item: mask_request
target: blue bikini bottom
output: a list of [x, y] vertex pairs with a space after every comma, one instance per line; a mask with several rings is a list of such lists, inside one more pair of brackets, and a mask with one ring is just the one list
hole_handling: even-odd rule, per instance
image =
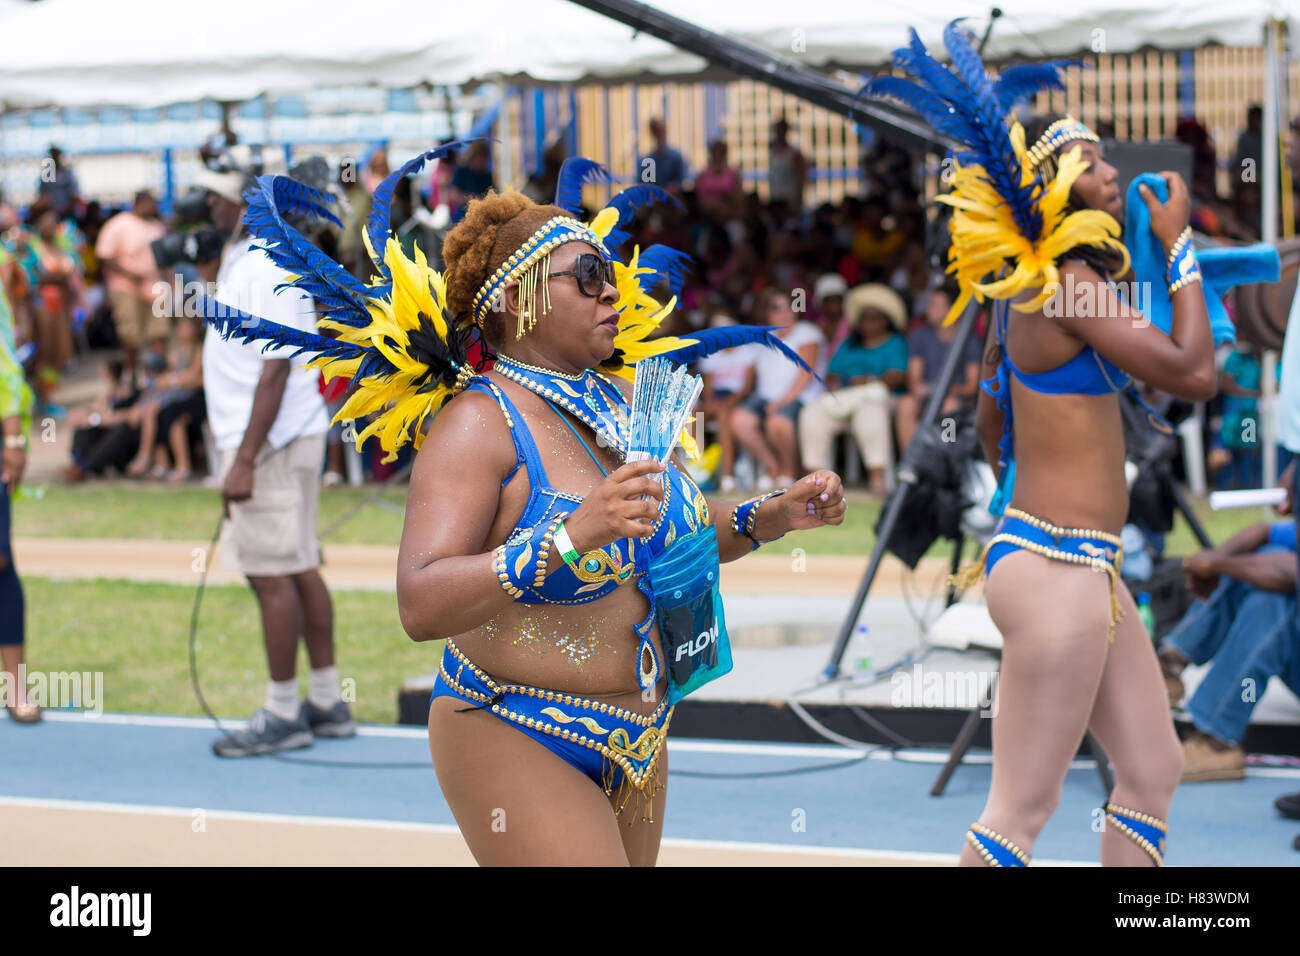
[[545, 746], [600, 786], [608, 794], [618, 793], [617, 813], [635, 792], [648, 803], [661, 788], [657, 766], [673, 709], [664, 701], [647, 717], [595, 699], [523, 685], [501, 685], [470, 662], [452, 641], [448, 640], [430, 702], [441, 696], [452, 696], [478, 709], [487, 710]]
[[1089, 567], [1106, 573], [1109, 579], [1111, 602], [1109, 640], [1113, 642], [1115, 625], [1123, 617], [1116, 592], [1123, 560], [1122, 542], [1117, 535], [1092, 529], [1060, 527], [1015, 508], [1007, 507], [979, 561], [963, 569], [954, 579], [958, 586], [964, 588], [978, 580], [981, 572], [987, 577], [1000, 559], [1017, 550], [1027, 550], [1053, 560]]

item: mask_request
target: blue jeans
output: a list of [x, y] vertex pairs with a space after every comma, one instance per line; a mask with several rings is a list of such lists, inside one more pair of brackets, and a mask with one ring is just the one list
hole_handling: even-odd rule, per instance
[[19, 577], [14, 566], [11, 542], [11, 501], [6, 487], [0, 484], [0, 645], [21, 645], [24, 638], [24, 597]]
[[[1293, 454], [1292, 460], [1295, 466], [1293, 470], [1292, 504], [1293, 516], [1296, 522], [1297, 540], [1300, 541], [1300, 452]], [[1297, 548], [1297, 598], [1300, 603], [1300, 548]]]
[[[1295, 623], [1297, 598], [1289, 593], [1265, 591], [1225, 576], [1207, 601], [1197, 602], [1164, 640], [1190, 661], [1199, 665], [1214, 660], [1210, 668], [1185, 708], [1197, 729], [1231, 744], [1241, 744], [1251, 713], [1272, 675], [1279, 676], [1292, 691], [1300, 695], [1300, 632]], [[1287, 550], [1271, 546], [1260, 549], [1260, 553]]]

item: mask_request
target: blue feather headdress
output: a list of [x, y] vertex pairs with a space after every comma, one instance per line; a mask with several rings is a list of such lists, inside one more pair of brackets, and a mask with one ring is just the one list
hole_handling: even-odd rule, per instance
[[1075, 146], [1046, 176], [1027, 156], [1024, 129], [1012, 113], [1015, 103], [1044, 89], [1063, 88], [1060, 70], [1077, 62], [1064, 60], [1007, 68], [995, 82], [955, 19], [946, 26], [942, 37], [952, 63], [951, 69], [932, 58], [913, 29], [909, 45], [894, 51], [894, 62], [913, 79], [890, 76], [872, 78], [862, 89], [866, 95], [896, 99], [915, 110], [937, 130], [965, 144], [954, 153], [953, 190], [937, 199], [955, 208], [949, 227], [952, 239], [949, 271], [955, 273], [960, 291], [947, 320], [956, 319], [972, 297], [1006, 299], [1032, 287], [1041, 290], [1032, 300], [1014, 305], [1020, 311], [1039, 309], [1059, 283], [1056, 260], [1072, 248], [1086, 244], [1113, 250], [1128, 264], [1117, 221], [1100, 210], [1068, 211], [1069, 188], [1088, 165]]
[[[405, 443], [419, 447], [429, 418], [478, 374], [467, 356], [478, 334], [470, 321], [454, 317], [447, 305], [445, 276], [430, 267], [418, 246], [410, 259], [390, 232], [391, 201], [398, 181], [465, 143], [457, 141], [422, 153], [391, 174], [376, 188], [362, 238], [376, 271], [370, 284], [357, 279], [309, 241], [286, 217], [316, 217], [339, 225], [332, 195], [282, 176], [262, 176], [246, 193], [245, 224], [266, 254], [289, 275], [284, 284], [311, 295], [317, 315], [316, 331], [303, 331], [225, 306], [219, 300], [200, 298], [198, 313], [224, 338], [313, 355], [307, 367], [320, 369], [326, 380], [340, 376], [352, 378], [351, 393], [334, 421], [371, 417], [369, 424], [357, 434], [358, 446], [375, 434], [391, 460]], [[633, 249], [626, 263], [616, 257], [638, 208], [649, 202], [678, 202], [673, 196], [653, 185], [638, 184], [616, 193], [583, 229], [615, 260], [619, 323], [612, 354], [599, 368], [633, 381], [636, 362], [660, 354], [683, 364], [725, 348], [756, 342], [780, 351], [811, 374], [817, 374], [768, 327], [727, 327], [676, 337], [651, 338], [672, 310], [690, 267], [690, 256], [663, 246]], [[558, 177], [555, 204], [576, 216], [582, 215], [582, 185], [610, 179], [606, 168], [589, 160], [574, 157], [565, 162]], [[651, 291], [666, 282], [673, 296], [666, 304], [654, 299]]]

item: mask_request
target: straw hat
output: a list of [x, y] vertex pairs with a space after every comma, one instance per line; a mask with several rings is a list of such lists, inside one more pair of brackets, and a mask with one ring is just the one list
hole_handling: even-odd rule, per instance
[[907, 309], [901, 296], [889, 286], [879, 283], [870, 283], [857, 286], [848, 292], [845, 301], [845, 315], [855, 324], [865, 308], [875, 308], [887, 317], [897, 332], [904, 332], [907, 325]]

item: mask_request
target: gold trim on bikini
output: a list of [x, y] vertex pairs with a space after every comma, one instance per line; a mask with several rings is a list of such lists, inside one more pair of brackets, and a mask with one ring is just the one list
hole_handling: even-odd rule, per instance
[[1062, 538], [1090, 538], [1113, 544], [1115, 548], [1114, 553], [1086, 541], [1078, 547], [1084, 554], [1059, 550], [1008, 532], [998, 532], [990, 538], [975, 561], [962, 567], [957, 573], [948, 577], [948, 584], [962, 590], [972, 587], [983, 576], [989, 550], [998, 543], [1010, 543], [1020, 548], [1056, 561], [1090, 567], [1108, 574], [1110, 602], [1110, 620], [1108, 632], [1108, 643], [1113, 643], [1116, 625], [1124, 617], [1116, 589], [1123, 561], [1123, 546], [1120, 536], [1096, 529], [1060, 527], [1014, 507], [1006, 507], [1005, 516], [1017, 519], [1047, 533], [1058, 541]]

